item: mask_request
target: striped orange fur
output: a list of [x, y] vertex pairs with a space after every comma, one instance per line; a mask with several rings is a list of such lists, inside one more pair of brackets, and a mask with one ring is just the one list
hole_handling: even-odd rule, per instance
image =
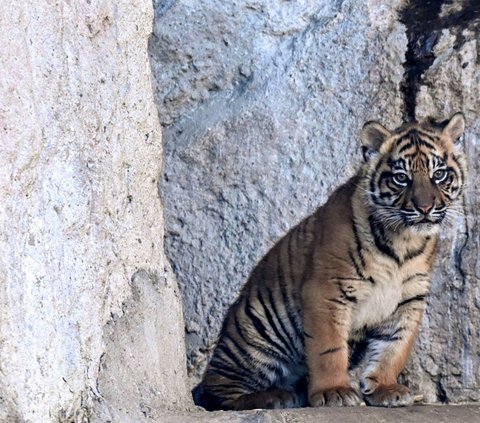
[[[217, 345], [201, 382], [193, 392], [196, 403], [208, 409], [239, 409], [352, 405], [358, 404], [362, 396], [368, 405], [397, 406], [412, 404], [413, 398], [408, 388], [396, 382], [407, 359], [424, 310], [439, 232], [454, 210], [455, 202], [461, 195], [466, 173], [466, 162], [458, 142], [464, 130], [464, 115], [457, 113], [449, 121], [441, 122], [408, 123], [391, 132], [375, 121], [365, 124], [361, 136], [364, 159], [356, 175], [334, 192], [325, 204], [295, 227], [272, 248], [256, 267], [226, 316]], [[360, 384], [350, 380], [348, 370], [354, 366], [361, 366]]]

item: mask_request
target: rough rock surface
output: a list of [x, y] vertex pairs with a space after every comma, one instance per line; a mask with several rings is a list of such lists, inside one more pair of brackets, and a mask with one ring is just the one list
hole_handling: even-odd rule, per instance
[[201, 423], [205, 422], [212, 423], [223, 423], [227, 421], [231, 423], [319, 423], [349, 423], [353, 421], [360, 423], [376, 422], [381, 423], [397, 422], [408, 423], [477, 423], [480, 418], [480, 405], [465, 405], [463, 406], [416, 406], [404, 408], [391, 409], [371, 407], [309, 408], [290, 410], [260, 410], [236, 412], [191, 413], [187, 414], [165, 415], [157, 421], [172, 423]]
[[[0, 87], [1, 152], [0, 157], [0, 228], [0, 422], [89, 421], [95, 407], [115, 413], [118, 402], [109, 402], [115, 389], [121, 389], [123, 408], [141, 415], [155, 393], [155, 407], [184, 409], [191, 400], [186, 396], [181, 312], [177, 293], [163, 251], [163, 212], [156, 187], [162, 159], [161, 135], [152, 95], [147, 43], [153, 17], [152, 5], [148, 0], [92, 2], [3, 2], [0, 8], [2, 73]], [[152, 375], [142, 378], [133, 372], [125, 386], [112, 386], [111, 374], [116, 369], [104, 369], [105, 362], [117, 367], [116, 376], [123, 381], [122, 366]], [[125, 314], [133, 308], [133, 319], [127, 322]], [[119, 363], [120, 347], [125, 355]]]
[[[465, 7], [479, 8], [471, 1], [446, 2], [435, 10], [439, 2], [410, 1], [410, 6], [420, 8], [410, 15], [400, 13], [405, 1], [294, 1], [240, 0], [196, 2], [191, 0], [157, 0], [154, 33], [149, 46], [154, 78], [154, 92], [164, 128], [164, 167], [159, 189], [166, 205], [166, 252], [174, 268], [184, 299], [189, 372], [193, 386], [201, 373], [217, 336], [224, 315], [252, 268], [282, 234], [326, 200], [331, 190], [354, 173], [354, 166], [359, 157], [359, 131], [364, 121], [377, 118], [392, 129], [417, 109], [417, 117], [432, 115], [443, 119], [461, 109], [466, 113], [468, 130], [464, 138], [470, 164], [470, 182], [463, 211], [443, 239], [428, 310], [407, 376], [413, 388], [420, 389], [428, 401], [452, 401], [477, 400], [480, 386], [478, 334], [479, 290], [478, 174], [480, 121], [477, 115], [479, 94], [478, 28], [463, 18], [478, 16], [476, 10], [461, 15]], [[461, 24], [454, 24], [458, 16], [463, 16]]]
[[156, 418], [159, 414], [184, 410], [191, 402], [186, 383], [185, 348], [183, 338], [183, 319], [181, 305], [170, 274], [150, 274], [140, 269], [132, 278], [132, 297], [123, 303], [122, 315], [114, 315], [104, 330], [104, 337], [106, 341], [105, 353], [101, 356], [97, 387], [100, 397], [93, 422], [138, 422], [140, 418]]
[[451, 402], [470, 401], [480, 401], [480, 326], [479, 322], [480, 304], [480, 120], [478, 112], [480, 108], [480, 34], [471, 28], [460, 31], [463, 39], [460, 43], [457, 27], [443, 30], [434, 49], [435, 60], [424, 76], [417, 100], [417, 114], [420, 118], [433, 115], [447, 116], [453, 111], [462, 109], [466, 116], [468, 129], [463, 142], [468, 159], [469, 175], [463, 206], [459, 208], [457, 220], [444, 235], [440, 246], [429, 305], [417, 344], [416, 353], [411, 361], [409, 379], [414, 380], [421, 391], [428, 393], [431, 402], [435, 391], [439, 400]]

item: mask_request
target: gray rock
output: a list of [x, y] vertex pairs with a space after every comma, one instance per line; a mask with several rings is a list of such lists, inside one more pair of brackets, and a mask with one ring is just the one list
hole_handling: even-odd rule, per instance
[[[166, 249], [184, 298], [188, 363], [192, 386], [198, 380], [209, 357], [227, 309], [255, 264], [288, 229], [323, 203], [334, 188], [354, 173], [359, 154], [359, 130], [366, 120], [377, 119], [393, 129], [413, 107], [419, 117], [431, 115], [444, 119], [459, 109], [466, 112], [468, 127], [464, 142], [470, 159], [470, 182], [463, 210], [443, 238], [429, 304], [415, 352], [405, 374], [411, 385], [425, 394], [428, 401], [447, 400], [451, 402], [477, 400], [480, 386], [479, 351], [474, 340], [478, 335], [479, 279], [478, 186], [479, 84], [478, 46], [475, 25], [464, 21], [457, 27], [452, 23], [463, 2], [442, 9], [440, 21], [421, 20], [400, 22], [402, 1], [329, 1], [305, 2], [246, 0], [196, 2], [181, 0], [156, 2], [156, 19], [149, 49], [154, 77], [154, 91], [164, 130], [165, 161], [159, 189], [166, 206]], [[425, 58], [426, 70], [407, 80], [405, 73]], [[437, 7], [412, 0], [410, 5], [429, 15], [422, 7]], [[413, 65], [405, 59], [418, 44]], [[419, 104], [410, 104], [409, 93]]]

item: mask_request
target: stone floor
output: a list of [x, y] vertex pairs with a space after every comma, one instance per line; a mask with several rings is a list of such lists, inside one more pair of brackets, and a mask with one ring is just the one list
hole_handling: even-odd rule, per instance
[[258, 410], [239, 412], [202, 412], [171, 415], [165, 415], [154, 422], [163, 423], [219, 423], [223, 422], [232, 423], [345, 423], [398, 423], [480, 423], [480, 404], [470, 404], [468, 405], [418, 405], [410, 407], [392, 409], [368, 407], [334, 408], [308, 408], [292, 410]]

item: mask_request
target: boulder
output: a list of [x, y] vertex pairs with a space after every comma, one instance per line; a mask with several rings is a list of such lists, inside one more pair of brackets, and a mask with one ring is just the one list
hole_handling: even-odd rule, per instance
[[[185, 410], [192, 401], [187, 393], [181, 306], [174, 279], [163, 251], [163, 209], [158, 197], [157, 184], [162, 162], [161, 131], [152, 95], [147, 48], [154, 11], [149, 0], [98, 2], [4, 2], [0, 8], [2, 73], [0, 119], [1, 123], [0, 190], [2, 199], [0, 249], [0, 420], [13, 422], [88, 421], [97, 411], [115, 417], [119, 412], [142, 417], [146, 408]], [[114, 391], [122, 394], [121, 401], [114, 397]]]
[[480, 355], [474, 339], [478, 336], [479, 288], [478, 177], [480, 120], [478, 116], [478, 8], [471, 2], [433, 2], [389, 0], [292, 2], [259, 0], [205, 1], [157, 1], [154, 31], [149, 48], [154, 78], [154, 92], [164, 130], [164, 166], [159, 188], [166, 207], [166, 250], [183, 294], [189, 376], [192, 387], [199, 379], [212, 350], [226, 311], [256, 263], [286, 231], [321, 205], [335, 188], [353, 174], [360, 158], [359, 133], [364, 122], [375, 118], [391, 129], [414, 116], [446, 118], [462, 110], [468, 120], [464, 143], [469, 157], [470, 173], [464, 206], [451, 226], [444, 231], [428, 309], [406, 375], [412, 387], [424, 393], [426, 401], [477, 401], [480, 384]]

